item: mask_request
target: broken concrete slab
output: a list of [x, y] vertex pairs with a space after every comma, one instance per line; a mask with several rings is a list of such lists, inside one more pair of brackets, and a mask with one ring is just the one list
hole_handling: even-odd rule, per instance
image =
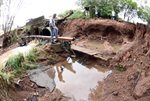
[[38, 86], [43, 87], [44, 87], [50, 91], [51, 92], [55, 89], [56, 85], [54, 81], [54, 79], [53, 79], [49, 76], [47, 72], [49, 69], [49, 67], [42, 67], [40, 68], [35, 69], [31, 70], [28, 70], [27, 72], [31, 81], [35, 82]]
[[106, 61], [111, 57], [102, 57], [101, 54], [102, 52], [97, 51], [86, 48], [75, 45], [71, 45], [71, 47], [73, 50], [81, 52], [89, 55], [103, 60]]

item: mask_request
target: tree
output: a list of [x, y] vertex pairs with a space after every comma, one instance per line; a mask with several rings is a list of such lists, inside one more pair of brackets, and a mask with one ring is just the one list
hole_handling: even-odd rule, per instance
[[95, 5], [96, 6], [100, 9], [99, 10], [100, 17], [105, 18], [109, 18], [111, 17], [111, 13], [114, 8], [115, 14], [116, 12], [116, 16], [118, 19], [118, 15], [120, 12], [124, 13], [124, 15], [123, 19], [125, 20], [127, 19], [129, 21], [134, 17], [137, 15], [137, 3], [132, 0], [78, 0], [78, 5], [82, 7], [83, 9], [86, 5], [90, 6], [91, 9], [90, 10], [91, 17], [95, 17], [94, 12], [94, 10], [92, 9]]
[[0, 12], [1, 10], [0, 15], [0, 23], [1, 21], [0, 25], [2, 26], [2, 29], [4, 32], [5, 33], [10, 31], [12, 27], [15, 17], [16, 14], [20, 8], [24, 0], [0, 0], [2, 1], [2, 5], [0, 7]]
[[90, 8], [90, 16], [93, 17], [94, 17], [94, 9], [93, 11], [94, 6], [100, 6], [98, 4], [99, 0], [79, 0], [77, 3], [83, 10], [85, 6], [89, 6]]
[[120, 12], [123, 12], [124, 14], [123, 18], [124, 18], [125, 21], [132, 21], [130, 20], [137, 16], [137, 7], [138, 9], [137, 4], [136, 2], [133, 2], [133, 0], [121, 0], [120, 3], [120, 9], [121, 7]]
[[112, 10], [114, 10], [116, 14], [117, 20], [118, 18], [118, 13], [120, 12], [120, 8], [119, 3], [120, 0], [100, 0], [99, 3], [99, 9], [100, 11], [99, 12], [101, 17], [104, 18], [111, 18], [112, 14]]
[[[0, 0], [0, 9], [1, 7], [1, 6], [3, 2], [4, 1]], [[1, 16], [1, 8], [0, 10], [0, 18]], [[1, 30], [1, 26], [0, 24], [0, 28]], [[0, 21], [1, 23], [1, 19]]]
[[140, 8], [139, 6], [138, 13], [139, 18], [140, 18], [144, 21], [146, 21], [150, 26], [150, 7], [148, 6], [141, 6]]
[[138, 6], [143, 6], [149, 3], [150, 3], [150, 1], [148, 0], [134, 0], [140, 5]]
[[118, 19], [118, 14], [120, 11], [120, 5], [119, 4], [120, 0], [79, 0], [78, 3], [78, 5], [82, 7], [83, 8], [85, 8], [83, 7], [87, 5], [90, 6], [91, 9], [90, 10], [91, 17], [95, 17], [94, 9], [93, 11], [94, 6], [97, 6], [99, 10], [99, 16], [103, 18], [111, 18], [112, 12], [112, 10], [114, 10], [116, 14], [116, 15]]

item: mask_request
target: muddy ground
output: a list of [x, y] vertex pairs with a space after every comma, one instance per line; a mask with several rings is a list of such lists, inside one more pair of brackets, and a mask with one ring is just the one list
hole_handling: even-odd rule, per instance
[[[107, 51], [103, 54], [107, 54], [105, 56], [109, 55], [113, 56], [106, 62], [102, 62], [101, 60], [99, 61], [101, 65], [106, 65], [113, 70], [113, 72], [109, 77], [104, 80], [103, 93], [99, 95], [101, 97], [94, 100], [109, 101], [149, 101], [150, 97], [150, 60], [150, 39], [150, 31], [149, 26], [144, 25], [140, 24], [134, 24], [126, 22], [120, 22], [114, 21], [107, 19], [96, 19], [86, 20], [79, 19], [81, 20], [72, 20], [65, 26], [65, 30], [63, 30], [64, 35], [68, 36], [75, 36], [81, 39], [77, 40], [77, 44], [87, 48], [93, 48], [95, 51], [98, 48], [94, 49], [91, 45], [88, 44], [94, 42], [103, 43], [107, 42], [110, 45], [106, 45], [109, 51]], [[118, 71], [115, 67], [117, 64], [121, 65], [127, 70], [123, 72]], [[113, 47], [109, 47], [107, 46], [112, 46], [112, 44], [122, 45], [121, 46], [118, 51], [114, 51]]]
[[[101, 56], [105, 58], [108, 57], [108, 60], [106, 61], [100, 58], [95, 60], [98, 64], [104, 67], [112, 70], [112, 73], [102, 82], [100, 82], [100, 86], [93, 90], [93, 92], [91, 95], [91, 101], [149, 101], [150, 97], [150, 39], [150, 30], [149, 26], [141, 24], [134, 24], [126, 22], [121, 22], [113, 20], [105, 19], [71, 19], [66, 22], [58, 25], [59, 29], [59, 35], [64, 36], [75, 37], [75, 41], [72, 42], [72, 44], [82, 47], [101, 52]], [[20, 84], [22, 86], [16, 86], [15, 89], [5, 89], [5, 91], [1, 91], [0, 99], [3, 101], [8, 99], [14, 101], [68, 101], [73, 99], [63, 95], [60, 90], [56, 89], [52, 92], [49, 92], [47, 89], [39, 87], [35, 84], [29, 80], [28, 76], [22, 76]], [[45, 57], [44, 53], [39, 55], [39, 59], [38, 63], [50, 66], [51, 70], [50, 74], [52, 78], [55, 73], [52, 67], [54, 64], [65, 59], [68, 54], [64, 53], [58, 53], [59, 58], [55, 61], [52, 62], [47, 60], [47, 58], [41, 59], [40, 57]], [[1, 49], [1, 54], [8, 50], [20, 46], [16, 43], [4, 49]], [[43, 49], [45, 51], [50, 55], [51, 51], [51, 47], [48, 43]], [[104, 44], [106, 50], [102, 50], [102, 47], [96, 47], [100, 44]], [[115, 67], [120, 66], [126, 71], [120, 71]], [[4, 95], [6, 91], [9, 92], [8, 97]], [[102, 93], [97, 92], [101, 88]], [[120, 46], [115, 48], [113, 45]]]

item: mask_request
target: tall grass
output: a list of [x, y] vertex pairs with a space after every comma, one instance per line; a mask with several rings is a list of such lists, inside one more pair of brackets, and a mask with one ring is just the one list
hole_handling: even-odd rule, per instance
[[5, 67], [11, 67], [15, 70], [17, 70], [21, 67], [21, 63], [22, 63], [24, 59], [23, 54], [20, 53], [20, 54], [14, 56], [9, 58], [7, 62], [6, 63]]
[[26, 56], [27, 60], [31, 62], [36, 62], [36, 56], [40, 53], [35, 49], [33, 47], [33, 49], [29, 51], [29, 52]]
[[12, 79], [13, 81], [14, 75], [12, 72], [6, 73], [0, 71], [0, 84], [1, 84], [0, 88], [3, 88], [1, 87], [7, 84], [9, 84], [7, 85], [11, 84]]
[[37, 67], [39, 66], [33, 63], [37, 62], [36, 61], [36, 56], [39, 52], [35, 49], [33, 49], [25, 56], [27, 57], [22, 56], [24, 55], [20, 53], [20, 54], [10, 57], [7, 61], [4, 67], [0, 71], [0, 85], [3, 85], [1, 84], [5, 82], [1, 82], [1, 81], [5, 81], [7, 84], [11, 84], [12, 80], [20, 75], [25, 71], [28, 69], [38, 68]]
[[9, 89], [15, 88], [14, 87], [14, 79], [16, 78], [25, 72], [26, 70], [36, 68], [39, 66], [35, 64], [36, 62], [36, 54], [37, 56], [39, 52], [35, 49], [32, 49], [26, 56], [22, 56], [24, 55], [20, 53], [20, 54], [13, 56], [9, 58], [4, 66], [5, 67], [0, 68], [0, 92], [3, 97], [8, 101], [10, 101], [9, 93]]

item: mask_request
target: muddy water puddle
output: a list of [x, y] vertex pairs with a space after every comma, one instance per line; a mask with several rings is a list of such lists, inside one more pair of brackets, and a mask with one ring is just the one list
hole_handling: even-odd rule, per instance
[[106, 50], [113, 51], [116, 53], [119, 52], [120, 49], [122, 45], [120, 44], [111, 43], [107, 41], [104, 41], [103, 43], [92, 41], [94, 42], [85, 41], [84, 43], [84, 47], [91, 49], [93, 49], [97, 50], [102, 51]]
[[[60, 89], [65, 95], [70, 97], [78, 101], [82, 101], [84, 100], [88, 101], [90, 94], [91, 96], [92, 90], [92, 89], [96, 89], [98, 85], [98, 82], [103, 81], [103, 79], [107, 77], [112, 71], [105, 69], [99, 66], [95, 63], [88, 63], [88, 65], [83, 65], [82, 61], [81, 61], [77, 59], [71, 58], [67, 58], [67, 60], [63, 62], [61, 62], [55, 65], [54, 68], [56, 70], [55, 79], [54, 79], [56, 84], [56, 88]], [[96, 91], [99, 93], [102, 93], [101, 90]]]
[[122, 45], [120, 44], [112, 44], [112, 46], [114, 49], [114, 50], [116, 53], [119, 52], [120, 49]]

